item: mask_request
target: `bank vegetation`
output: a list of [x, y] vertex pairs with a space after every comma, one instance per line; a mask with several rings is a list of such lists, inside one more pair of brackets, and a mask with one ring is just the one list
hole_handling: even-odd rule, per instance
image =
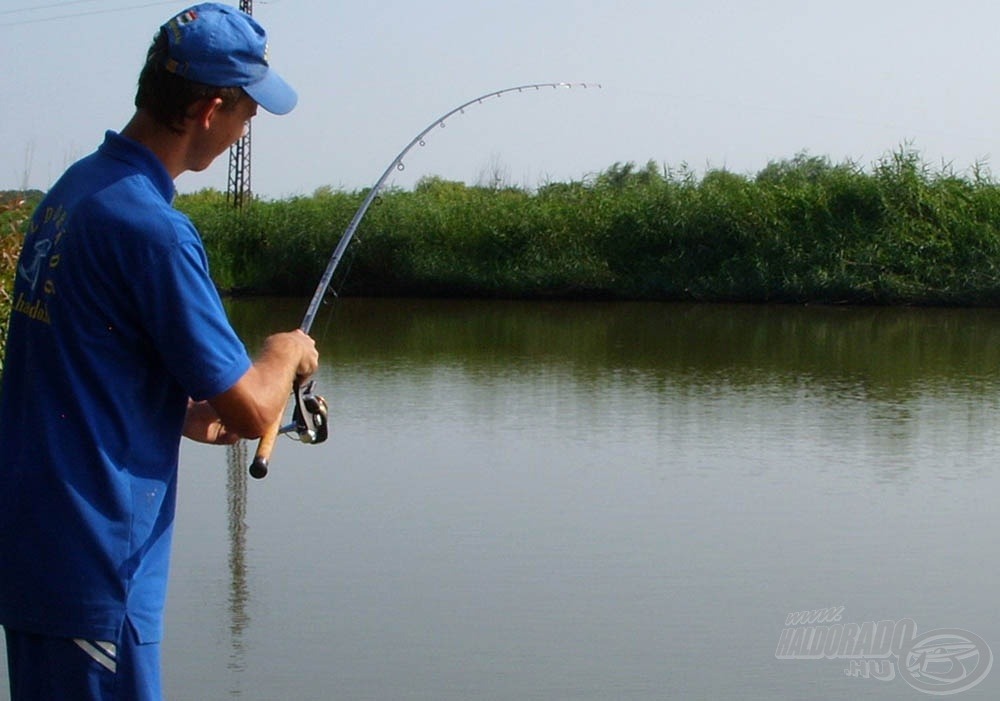
[[[496, 184], [478, 187], [428, 176], [411, 190], [385, 189], [368, 211], [334, 281], [334, 289], [346, 295], [666, 300], [810, 303], [1000, 305], [1000, 189], [984, 166], [959, 174], [946, 167], [931, 167], [913, 149], [901, 148], [866, 166], [803, 154], [772, 163], [754, 176], [717, 169], [699, 175], [690, 169], [620, 163], [581, 181], [547, 184], [532, 190]], [[203, 235], [218, 286], [230, 294], [310, 296], [333, 249], [367, 192], [322, 188], [311, 195], [275, 200], [255, 199], [237, 212], [217, 190], [179, 196], [175, 204], [190, 215]], [[0, 203], [0, 343], [6, 327], [15, 262], [23, 224], [41, 193], [26, 197], [6, 192]]]
[[38, 201], [41, 193], [18, 193], [0, 193], [0, 372], [3, 366], [3, 351], [5, 344], [8, 321], [12, 303], [11, 294], [18, 256], [23, 240], [24, 225]]
[[[715, 169], [698, 176], [691, 169], [617, 163], [596, 176], [577, 182], [547, 184], [532, 191], [513, 187], [478, 187], [431, 177], [409, 190], [385, 190], [370, 208], [341, 267], [335, 287], [350, 295], [463, 296], [517, 298], [585, 298], [812, 303], [992, 305], [1000, 303], [1000, 189], [983, 166], [961, 174], [926, 164], [917, 152], [903, 147], [866, 167], [803, 154], [772, 163], [753, 177]], [[178, 206], [188, 212], [202, 231], [220, 288], [237, 293], [310, 295], [336, 243], [366, 193], [321, 189], [312, 195], [276, 201], [255, 201], [239, 213], [226, 206], [223, 194], [211, 191], [178, 198]]]

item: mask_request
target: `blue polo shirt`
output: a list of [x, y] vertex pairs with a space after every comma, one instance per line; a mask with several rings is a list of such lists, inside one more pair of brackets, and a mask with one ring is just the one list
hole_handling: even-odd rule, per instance
[[97, 151], [70, 167], [45, 198], [32, 218], [18, 266], [0, 398], [0, 624], [47, 635], [116, 640], [127, 616], [144, 643], [160, 640], [175, 500], [179, 444], [188, 397], [205, 400], [229, 389], [252, 364], [230, 325], [210, 276], [202, 243], [190, 220], [171, 206], [174, 184], [158, 158], [143, 146], [111, 131]]

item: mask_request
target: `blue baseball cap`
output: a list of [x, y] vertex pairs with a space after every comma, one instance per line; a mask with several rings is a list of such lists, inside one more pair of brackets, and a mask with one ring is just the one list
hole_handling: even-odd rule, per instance
[[216, 87], [240, 87], [268, 112], [279, 115], [289, 113], [297, 104], [297, 95], [294, 89], [269, 67], [267, 53], [267, 38], [265, 30], [249, 15], [231, 6], [215, 3], [204, 3], [192, 7], [178, 14], [161, 27], [167, 38], [167, 57], [164, 65], [169, 71], [195, 82]]

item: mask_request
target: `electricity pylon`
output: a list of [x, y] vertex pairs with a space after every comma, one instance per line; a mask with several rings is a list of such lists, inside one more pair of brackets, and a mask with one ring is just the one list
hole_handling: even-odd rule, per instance
[[[227, 186], [227, 202], [231, 203], [235, 208], [240, 209], [251, 196], [251, 128], [248, 122], [244, 135], [230, 147], [229, 162], [229, 170]], [[252, 15], [252, 0], [240, 0], [239, 9], [244, 12]]]

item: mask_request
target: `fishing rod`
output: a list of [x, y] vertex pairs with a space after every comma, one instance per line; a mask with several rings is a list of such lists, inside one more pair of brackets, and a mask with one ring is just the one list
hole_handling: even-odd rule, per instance
[[[466, 108], [515, 92], [538, 91], [544, 88], [601, 88], [599, 83], [536, 83], [511, 87], [487, 93], [461, 104], [436, 119], [414, 137], [393, 159], [371, 189], [349, 223], [337, 244], [311, 299], [299, 328], [308, 334], [331, 285], [334, 273], [365, 214], [392, 173], [405, 169], [403, 160], [413, 147], [426, 145], [425, 138], [433, 129], [445, 127], [446, 120], [457, 114], [464, 114]], [[280, 420], [260, 438], [254, 458], [249, 468], [250, 475], [260, 480], [268, 473], [270, 456], [278, 435], [295, 432], [302, 443], [317, 444], [326, 440], [328, 433], [327, 415], [328, 411], [325, 400], [313, 392], [315, 382], [310, 381], [303, 385], [296, 381], [293, 390], [293, 415], [291, 424], [282, 427]]]

